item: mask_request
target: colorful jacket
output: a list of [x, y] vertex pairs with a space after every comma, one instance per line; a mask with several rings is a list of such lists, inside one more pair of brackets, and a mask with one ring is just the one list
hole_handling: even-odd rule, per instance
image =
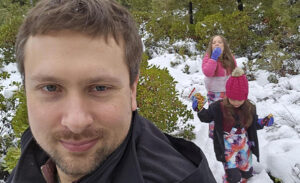
[[[221, 107], [221, 102], [224, 100], [220, 100], [211, 104], [208, 109], [203, 108], [202, 110], [198, 112], [198, 116], [202, 123], [203, 122], [210, 123], [211, 121], [215, 121], [215, 125], [213, 133], [214, 141], [213, 140], [215, 153], [217, 161], [225, 162], [225, 147], [224, 142], [223, 117], [223, 113]], [[255, 110], [253, 114], [253, 121], [251, 125], [247, 129], [248, 138], [249, 142], [251, 145], [251, 149], [252, 153], [256, 156], [258, 161], [259, 161], [259, 147], [257, 134], [257, 130], [263, 128], [257, 122], [258, 117]]]
[[[208, 54], [206, 54], [203, 59], [202, 62], [202, 71], [205, 76], [204, 83], [205, 81], [205, 86], [207, 90], [207, 91], [216, 92], [225, 92], [225, 88], [226, 82], [230, 75], [230, 73], [228, 73], [227, 74], [226, 69], [224, 69], [220, 60], [216, 61], [210, 58]], [[236, 62], [234, 58], [234, 60], [236, 66]]]
[[[93, 172], [76, 182], [79, 183], [174, 183], [216, 183], [203, 152], [193, 143], [180, 138], [176, 138], [163, 133], [149, 121], [142, 117], [135, 111], [133, 114], [131, 127], [127, 137], [121, 145]], [[48, 155], [40, 148], [34, 139], [29, 128], [23, 135], [21, 141], [21, 156], [17, 165], [6, 182], [9, 183], [45, 183], [40, 167], [46, 163], [49, 159]]]

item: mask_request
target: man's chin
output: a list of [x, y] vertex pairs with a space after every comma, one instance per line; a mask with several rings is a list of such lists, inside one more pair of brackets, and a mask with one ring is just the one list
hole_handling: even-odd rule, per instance
[[96, 168], [100, 163], [101, 162], [96, 162], [95, 158], [87, 157], [83, 157], [81, 158], [77, 156], [73, 157], [64, 157], [64, 159], [59, 159], [55, 158], [54, 160], [58, 168], [65, 174], [72, 177], [80, 177], [89, 173], [96, 169]]
[[96, 151], [95, 151], [88, 153], [84, 153], [64, 152], [59, 152], [61, 153], [56, 152], [51, 155], [50, 155], [53, 160], [59, 169], [65, 174], [73, 177], [74, 176], [85, 175], [90, 173], [96, 169], [107, 157], [111, 152], [106, 149], [101, 148]]

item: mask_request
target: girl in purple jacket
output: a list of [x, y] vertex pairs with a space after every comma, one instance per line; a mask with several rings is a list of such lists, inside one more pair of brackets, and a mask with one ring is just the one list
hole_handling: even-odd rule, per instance
[[[216, 101], [225, 97], [225, 85], [227, 80], [232, 72], [236, 66], [236, 62], [233, 55], [230, 50], [229, 46], [226, 40], [223, 36], [219, 35], [214, 35], [211, 39], [209, 43], [208, 48], [203, 59], [202, 64], [202, 71], [205, 76], [204, 80], [207, 93], [208, 105]], [[209, 138], [213, 138], [214, 121], [209, 124]]]

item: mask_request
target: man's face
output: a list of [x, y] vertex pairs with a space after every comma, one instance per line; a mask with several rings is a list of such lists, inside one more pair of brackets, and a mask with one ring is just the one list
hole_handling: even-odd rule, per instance
[[67, 31], [62, 31], [45, 35], [34, 36], [29, 38], [25, 50], [25, 85], [27, 101], [29, 121], [32, 132], [36, 140], [44, 150], [48, 153], [58, 166], [58, 171], [69, 177], [75, 178], [79, 178], [95, 169], [98, 165], [120, 145], [126, 136], [130, 127], [131, 121], [132, 111], [136, 109], [136, 90], [137, 80], [131, 87], [129, 81], [129, 72], [124, 60], [123, 44], [117, 45], [115, 41], [110, 37], [107, 42], [102, 38], [91, 38], [79, 33]]

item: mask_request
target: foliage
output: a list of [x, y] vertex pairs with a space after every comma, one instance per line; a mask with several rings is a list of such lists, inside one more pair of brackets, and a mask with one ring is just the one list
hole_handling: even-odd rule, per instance
[[274, 183], [282, 183], [282, 180], [273, 176], [269, 171], [268, 174]]
[[[13, 141], [14, 137], [10, 134], [9, 136], [8, 134], [6, 135], [0, 136], [0, 154], [3, 155], [1, 154], [5, 154], [7, 153], [7, 149], [8, 147], [12, 147], [13, 145]], [[4, 162], [1, 163], [1, 159], [0, 161], [0, 179], [2, 179], [8, 176], [8, 171], [6, 171], [4, 164]]]
[[16, 111], [11, 122], [14, 131], [14, 135], [18, 138], [20, 138], [22, 134], [28, 127], [28, 121], [27, 110], [25, 93], [23, 87], [21, 88], [23, 89], [18, 90], [13, 97], [14, 101], [18, 101], [18, 105], [16, 107]]
[[266, 47], [260, 58], [257, 60], [258, 68], [260, 69], [267, 70], [274, 73], [279, 76], [286, 76], [286, 72], [287, 62], [291, 57], [290, 55], [283, 50], [280, 49], [278, 45], [274, 41], [273, 43], [266, 45]]
[[12, 106], [12, 108], [16, 110], [16, 111], [12, 117], [11, 123], [14, 131], [14, 134], [10, 134], [6, 139], [10, 139], [10, 142], [14, 141], [11, 139], [15, 139], [18, 141], [15, 143], [8, 143], [4, 144], [7, 149], [6, 150], [6, 155], [4, 159], [5, 160], [2, 166], [3, 166], [5, 171], [7, 171], [11, 172], [13, 168], [14, 167], [15, 167], [20, 155], [19, 140], [23, 132], [28, 128], [27, 115], [26, 101], [23, 86], [22, 88], [19, 84], [20, 89], [16, 91], [12, 98], [9, 99], [10, 103]]
[[118, 3], [119, 1], [119, 3], [132, 11], [141, 11], [146, 12], [151, 10], [152, 9], [151, 6], [152, 8], [151, 2], [153, 1], [145, 0], [117, 0]]
[[169, 74], [167, 69], [162, 69], [162, 70], [155, 66], [148, 66], [147, 57], [144, 53], [142, 64], [139, 84], [137, 90], [137, 98], [139, 110], [141, 115], [152, 121], [159, 128], [164, 132], [173, 134], [190, 139], [194, 138], [194, 134], [192, 132], [194, 126], [186, 124], [186, 120], [193, 119], [192, 111], [188, 110], [186, 105], [182, 104], [178, 98], [178, 93], [175, 89], [176, 82], [174, 80]]
[[[274, 0], [275, 1], [263, 0], [243, 1], [244, 11], [238, 11], [238, 5], [237, 1], [223, 0], [224, 1], [202, 0], [167, 0], [165, 1], [151, 0], [143, 6], [147, 7], [146, 11], [136, 7], [130, 6], [130, 7], [139, 23], [143, 25], [143, 31], [146, 31], [149, 36], [145, 41], [146, 48], [149, 48], [161, 40], [170, 40], [171, 43], [177, 40], [184, 40], [187, 38], [191, 38], [200, 43], [197, 48], [201, 51], [206, 51], [208, 40], [211, 36], [216, 34], [220, 34], [226, 37], [235, 55], [240, 56], [246, 56], [251, 60], [255, 59], [252, 53], [263, 51], [262, 48], [266, 41], [272, 40], [279, 44], [280, 49], [285, 47], [286, 51], [293, 52], [292, 59], [299, 59], [300, 55], [300, 44], [298, 32], [300, 25], [300, 20], [298, 17], [299, 7], [299, 1]], [[189, 20], [188, 5], [191, 1], [193, 5], [194, 24], [189, 24]], [[123, 0], [134, 4], [130, 0]], [[139, 12], [135, 12], [138, 8]]]
[[[24, 17], [24, 15], [27, 11], [29, 6], [36, 2], [33, 0], [1, 0], [0, 3], [0, 80], [6, 80], [10, 78], [10, 74], [2, 70], [4, 66], [10, 63], [14, 63], [15, 61], [14, 49], [15, 39], [18, 29]], [[4, 88], [1, 82], [0, 87], [0, 113], [1, 117], [0, 126], [0, 160], [4, 157], [8, 159], [3, 163], [1, 163], [0, 170], [1, 179], [3, 179], [8, 173], [3, 171], [11, 169], [15, 165], [18, 158], [18, 144], [16, 136], [13, 132], [11, 124], [12, 124], [13, 115], [19, 106], [20, 102], [20, 96], [18, 95], [19, 91], [18, 91], [12, 96], [7, 95], [5, 96], [1, 93]], [[9, 85], [14, 86], [12, 85], [20, 86], [20, 83], [13, 82]]]
[[16, 147], [10, 147], [8, 150], [7, 154], [4, 160], [5, 160], [5, 161], [2, 166], [4, 167], [4, 170], [9, 172], [10, 174], [11, 172], [16, 165], [18, 160], [21, 153], [21, 152], [20, 148]]
[[196, 22], [198, 22], [203, 21], [206, 16], [215, 15], [213, 14], [219, 13], [223, 14], [223, 15], [232, 13], [233, 11], [237, 11], [237, 6], [236, 1], [228, 0], [217, 1], [209, 0], [193, 0], [193, 4], [196, 11], [195, 14], [195, 18]]
[[190, 74], [190, 70], [189, 72], [190, 66], [186, 64], [183, 70], [182, 69], [183, 73]]
[[199, 40], [199, 47], [204, 50], [207, 48], [209, 41], [211, 37], [217, 34], [222, 35], [230, 42], [230, 48], [237, 54], [242, 54], [241, 50], [242, 51], [249, 47], [252, 43], [253, 36], [252, 32], [249, 31], [248, 26], [250, 25], [251, 21], [249, 16], [242, 12], [236, 11], [231, 14], [223, 15], [222, 13], [218, 13], [211, 15], [205, 17], [204, 20], [197, 23], [195, 29], [195, 33]]
[[256, 79], [254, 73], [257, 69], [255, 66], [255, 62], [252, 60], [247, 61], [249, 62], [244, 62], [243, 65], [243, 67], [246, 73], [246, 75], [249, 81], [252, 81]]
[[188, 38], [191, 37], [193, 29], [190, 29], [190, 27], [186, 18], [187, 17], [181, 17], [180, 15], [172, 13], [173, 12], [168, 12], [164, 13], [159, 13], [151, 14], [150, 18], [145, 26], [145, 31], [149, 34], [149, 38], [145, 41], [146, 48], [153, 44], [153, 42], [157, 42], [160, 40], [168, 39], [172, 42], [176, 40], [183, 39], [183, 40]]

